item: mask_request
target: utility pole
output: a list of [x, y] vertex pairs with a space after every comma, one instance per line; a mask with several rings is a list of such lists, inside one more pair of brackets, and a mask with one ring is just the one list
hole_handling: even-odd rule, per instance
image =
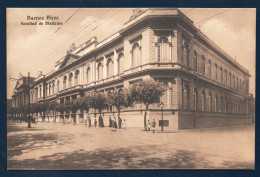
[[30, 111], [30, 72], [28, 72], [28, 115], [29, 113], [28, 120], [28, 128], [31, 128], [31, 124]]

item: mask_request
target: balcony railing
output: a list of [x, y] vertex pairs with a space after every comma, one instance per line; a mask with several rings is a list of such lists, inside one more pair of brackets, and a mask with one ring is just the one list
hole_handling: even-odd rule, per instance
[[83, 87], [83, 85], [77, 85], [69, 88], [63, 89], [65, 90], [60, 90], [58, 93], [60, 94], [72, 91], [80, 89], [84, 88]]

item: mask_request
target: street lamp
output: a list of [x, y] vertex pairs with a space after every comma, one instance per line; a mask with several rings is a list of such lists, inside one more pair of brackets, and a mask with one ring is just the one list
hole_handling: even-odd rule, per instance
[[164, 104], [161, 102], [160, 106], [162, 111], [162, 118], [161, 127], [161, 131], [163, 131], [163, 108]]

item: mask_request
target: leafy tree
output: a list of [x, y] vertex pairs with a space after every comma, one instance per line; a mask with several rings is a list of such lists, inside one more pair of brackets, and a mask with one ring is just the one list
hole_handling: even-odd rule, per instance
[[[50, 111], [52, 110], [53, 111], [55, 115], [54, 114], [55, 118], [55, 123], [56, 121], [56, 111], [58, 104], [56, 101], [51, 101], [53, 102], [48, 103], [47, 110]], [[48, 123], [49, 121], [49, 116], [48, 118]]]
[[48, 107], [48, 103], [45, 101], [39, 104], [39, 109], [40, 107], [41, 112], [43, 112], [43, 120], [45, 121], [46, 116], [45, 118], [46, 115], [47, 107]]
[[149, 109], [149, 105], [157, 103], [161, 102], [160, 101], [160, 97], [162, 96], [163, 92], [165, 89], [163, 85], [163, 84], [158, 81], [152, 80], [143, 80], [135, 83], [130, 87], [131, 97], [135, 103], [142, 103], [145, 105], [144, 124], [144, 128], [146, 131], [146, 122], [147, 110]]
[[115, 106], [116, 110], [117, 108], [118, 114], [118, 120], [120, 117], [120, 113], [123, 108], [123, 107], [127, 107], [132, 105], [132, 100], [130, 96], [129, 90], [128, 90], [124, 88], [125, 89], [120, 89], [114, 90], [107, 96], [108, 104], [112, 106]]
[[66, 105], [62, 103], [58, 103], [56, 107], [56, 111], [60, 112], [62, 115], [63, 119], [63, 123], [65, 123], [64, 114], [64, 113], [67, 109], [67, 106]]
[[89, 101], [89, 105], [90, 107], [98, 110], [100, 115], [101, 118], [102, 110], [108, 106], [107, 101], [107, 100], [104, 93], [102, 92], [95, 92], [89, 96], [88, 97]]

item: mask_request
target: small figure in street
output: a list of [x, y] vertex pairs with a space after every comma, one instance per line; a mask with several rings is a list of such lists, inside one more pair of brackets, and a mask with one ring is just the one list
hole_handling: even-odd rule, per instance
[[88, 127], [91, 127], [91, 120], [89, 116], [88, 119]]
[[124, 118], [123, 123], [123, 129], [127, 130], [126, 129], [126, 120]]
[[112, 127], [112, 120], [110, 116], [109, 119], [109, 127]]
[[153, 133], [155, 133], [155, 129], [156, 125], [155, 119], [154, 118], [152, 124], [151, 124], [153, 129], [152, 130]]
[[117, 128], [116, 118], [114, 116], [114, 128]]
[[84, 123], [86, 127], [87, 125], [88, 121], [87, 117], [84, 117]]
[[119, 117], [118, 123], [119, 121], [118, 125], [119, 129], [121, 129], [122, 121], [123, 120]]
[[151, 125], [149, 120], [148, 119], [147, 126], [147, 131], [151, 131], [150, 130]]
[[76, 115], [74, 115], [75, 117], [73, 117], [73, 125], [77, 125], [76, 124]]
[[94, 124], [96, 129], [97, 124], [97, 120], [95, 119]]

